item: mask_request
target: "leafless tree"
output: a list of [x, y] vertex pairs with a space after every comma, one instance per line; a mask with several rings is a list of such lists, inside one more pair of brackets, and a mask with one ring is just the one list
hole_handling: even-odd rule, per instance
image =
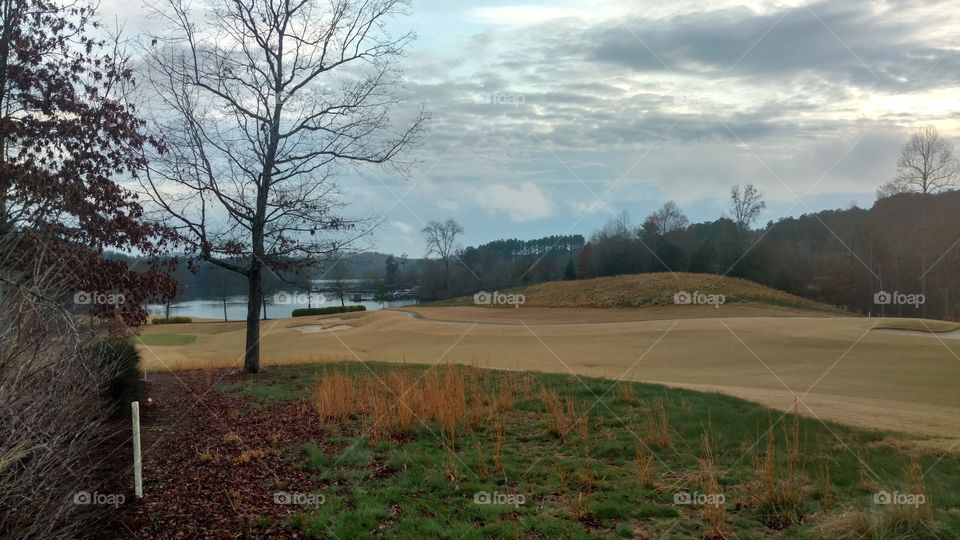
[[421, 233], [426, 243], [426, 256], [435, 255], [439, 257], [444, 267], [444, 284], [449, 289], [450, 263], [458, 247], [456, 240], [464, 231], [463, 227], [453, 219], [448, 219], [444, 222], [432, 221], [422, 228]]
[[347, 167], [388, 164], [402, 168], [401, 153], [415, 143], [428, 118], [422, 107], [397, 129], [388, 115], [397, 103], [400, 78], [396, 65], [414, 34], [391, 35], [386, 27], [391, 19], [406, 12], [406, 0], [208, 0], [200, 6], [189, 5], [185, 0], [169, 0], [154, 10], [164, 30], [149, 37], [145, 50], [152, 94], [146, 98], [169, 151], [150, 156], [151, 166], [143, 187], [171, 224], [185, 236], [196, 256], [248, 278], [248, 296], [245, 369], [255, 373], [259, 368], [259, 328], [263, 273], [307, 266], [364, 234], [364, 228], [336, 214], [343, 205], [333, 178]]
[[766, 207], [762, 192], [751, 183], [747, 183], [745, 186], [735, 185], [731, 187], [730, 195], [731, 199], [730, 210], [737, 228], [738, 249], [743, 249], [743, 239], [749, 231], [752, 225]]
[[910, 187], [894, 179], [883, 183], [876, 191], [876, 199], [878, 200], [890, 197], [902, 193], [910, 192]]
[[687, 217], [676, 203], [672, 201], [668, 201], [659, 209], [648, 216], [649, 225], [645, 224], [645, 228], [648, 226], [653, 228], [659, 235], [663, 236], [671, 232], [685, 228], [689, 225], [689, 221]]
[[902, 151], [897, 163], [897, 172], [893, 182], [901, 191], [919, 192], [925, 195], [935, 193], [955, 187], [960, 179], [960, 164], [954, 154], [952, 145], [941, 136], [934, 126], [926, 126], [913, 133]]
[[341, 306], [345, 308], [345, 300], [349, 292], [349, 287], [347, 282], [349, 269], [347, 258], [341, 255], [333, 260], [330, 270], [330, 275], [333, 281], [333, 289], [335, 294], [341, 302]]
[[744, 186], [738, 185], [732, 186], [730, 194], [731, 200], [730, 210], [736, 225], [741, 232], [746, 232], [752, 225], [766, 207], [766, 203], [763, 199], [763, 194], [751, 182]]

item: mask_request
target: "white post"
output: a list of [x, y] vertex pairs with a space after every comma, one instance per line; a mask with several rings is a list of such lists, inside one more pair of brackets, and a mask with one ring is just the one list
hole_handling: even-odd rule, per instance
[[132, 413], [133, 442], [134, 462], [134, 471], [135, 493], [137, 498], [143, 498], [142, 475], [142, 466], [141, 451], [140, 432], [139, 403], [135, 401], [131, 403]]

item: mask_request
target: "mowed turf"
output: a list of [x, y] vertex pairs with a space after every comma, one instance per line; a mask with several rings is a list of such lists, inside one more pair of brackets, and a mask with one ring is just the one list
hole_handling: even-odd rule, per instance
[[191, 344], [195, 342], [197, 336], [186, 334], [177, 334], [158, 333], [154, 334], [147, 334], [137, 337], [135, 341], [138, 344], [148, 346], [181, 346]]
[[[923, 438], [922, 444], [953, 449], [960, 438], [960, 341], [878, 331], [873, 328], [896, 326], [898, 320], [843, 317], [789, 308], [747, 303], [717, 307], [699, 306], [621, 309], [530, 308], [496, 309], [460, 307], [415, 309], [263, 321], [261, 347], [264, 366], [346, 360], [434, 363], [448, 361], [491, 368], [565, 373], [659, 383], [700, 390], [714, 390], [785, 410], [798, 403], [802, 415], [859, 426], [909, 433]], [[147, 371], [242, 366], [244, 323], [211, 323], [145, 327], [143, 337], [177, 334], [197, 335], [196, 342], [184, 345], [140, 345]], [[340, 326], [338, 331], [305, 333], [296, 329], [304, 325]]]

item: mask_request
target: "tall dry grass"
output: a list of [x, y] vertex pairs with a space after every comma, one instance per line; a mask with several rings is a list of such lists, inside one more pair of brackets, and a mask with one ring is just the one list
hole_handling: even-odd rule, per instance
[[725, 508], [721, 501], [723, 497], [718, 480], [717, 470], [711, 445], [709, 435], [704, 433], [702, 437], [703, 456], [700, 461], [703, 491], [711, 498], [703, 507], [704, 518], [709, 527], [705, 536], [709, 539], [724, 539], [728, 537], [726, 525], [726, 517]]
[[665, 449], [672, 447], [671, 430], [667, 416], [663, 398], [657, 397], [647, 403], [645, 411], [645, 422], [642, 428], [643, 435], [647, 442], [657, 445]]
[[770, 519], [782, 525], [800, 522], [806, 480], [803, 471], [803, 446], [799, 421], [799, 416], [794, 414], [791, 422], [787, 421], [781, 423], [785, 450], [781, 456], [777, 449], [777, 434], [772, 418], [768, 418], [768, 428], [766, 434], [766, 451], [761, 459], [754, 451], [753, 461], [754, 471], [757, 488], [754, 493], [755, 505], [760, 511], [766, 513]]
[[[369, 426], [369, 433], [373, 439], [408, 436], [421, 429], [438, 429], [446, 446], [452, 449], [456, 448], [458, 433], [475, 430], [488, 424], [502, 412], [512, 410], [518, 386], [515, 374], [508, 374], [498, 377], [496, 386], [483, 379], [478, 370], [445, 364], [421, 374], [408, 370], [392, 370], [381, 377], [371, 374], [351, 374], [342, 370], [332, 371], [318, 377], [314, 386], [313, 405], [322, 422], [330, 429], [340, 429], [353, 419], [364, 419]], [[503, 433], [499, 432], [499, 447], [495, 456], [502, 454]]]
[[582, 414], [578, 411], [575, 401], [571, 396], [562, 401], [556, 391], [541, 387], [540, 398], [547, 412], [547, 427], [549, 433], [561, 439], [565, 438], [571, 433], [576, 433], [586, 449], [589, 444], [589, 419], [586, 413]]

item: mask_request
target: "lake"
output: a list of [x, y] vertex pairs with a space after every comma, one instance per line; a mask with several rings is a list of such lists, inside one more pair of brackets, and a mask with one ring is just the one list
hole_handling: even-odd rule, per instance
[[[209, 298], [177, 302], [170, 306], [170, 316], [180, 316], [224, 320], [224, 301], [218, 298]], [[308, 308], [306, 294], [292, 294], [288, 296], [266, 296], [266, 313], [268, 318], [289, 318], [293, 309]], [[246, 320], [246, 296], [227, 297], [226, 304], [226, 313], [228, 320], [235, 321]], [[309, 303], [309, 307], [341, 306], [339, 298], [328, 297], [321, 294], [314, 294]], [[364, 305], [368, 311], [381, 310], [381, 303], [368, 300], [354, 302], [347, 298], [345, 304], [350, 305]], [[383, 307], [389, 308], [417, 304], [415, 299], [385, 301]], [[147, 305], [149, 315], [164, 316], [166, 312], [164, 305]]]

